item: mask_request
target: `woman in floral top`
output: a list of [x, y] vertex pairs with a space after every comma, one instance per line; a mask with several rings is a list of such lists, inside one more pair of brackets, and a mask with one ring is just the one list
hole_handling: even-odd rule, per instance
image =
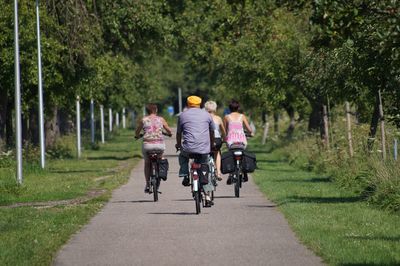
[[148, 103], [146, 109], [148, 115], [143, 117], [139, 123], [136, 130], [136, 136], [137, 140], [140, 136], [140, 133], [143, 128], [144, 133], [143, 138], [142, 152], [145, 160], [144, 170], [146, 183], [145, 189], [145, 193], [149, 193], [150, 162], [148, 156], [148, 152], [155, 151], [159, 153], [160, 158], [162, 158], [162, 155], [165, 149], [165, 146], [163, 134], [163, 128], [169, 136], [172, 136], [172, 132], [164, 118], [157, 115], [158, 110], [157, 105], [153, 103]]

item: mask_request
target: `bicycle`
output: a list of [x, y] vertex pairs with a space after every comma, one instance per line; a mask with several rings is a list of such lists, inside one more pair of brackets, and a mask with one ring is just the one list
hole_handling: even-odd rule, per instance
[[[243, 157], [245, 146], [241, 143], [233, 143], [229, 149], [230, 152], [232, 152], [234, 160], [234, 170], [232, 174], [229, 175], [231, 179], [234, 184], [234, 191], [235, 197], [239, 198], [240, 196], [240, 191], [243, 182], [247, 182], [248, 180], [247, 172], [244, 172], [243, 169], [242, 165]], [[246, 135], [246, 137], [253, 137], [250, 135]]]
[[[150, 167], [149, 188], [149, 194], [153, 194], [153, 198], [154, 202], [158, 202], [158, 194], [162, 194], [159, 190], [160, 183], [161, 179], [159, 175], [159, 167], [161, 158], [161, 154], [165, 151], [161, 150], [152, 150], [147, 152], [148, 157], [150, 161]], [[172, 136], [164, 132], [162, 134], [170, 137]], [[143, 138], [143, 134], [140, 134], [140, 138], [137, 139]]]
[[211, 192], [211, 196], [210, 197], [212, 202], [214, 199], [214, 192], [216, 191], [217, 183], [217, 171], [215, 163], [214, 153], [212, 152], [211, 151], [209, 158], [208, 165], [209, 163], [210, 173], [211, 183], [213, 184], [214, 188]]
[[160, 185], [159, 168], [159, 164], [160, 156], [163, 152], [164, 151], [160, 151], [154, 150], [147, 153], [149, 157], [151, 171], [150, 169], [149, 186], [149, 194], [153, 194], [154, 203], [158, 201], [158, 194], [162, 193], [158, 190]]
[[[191, 189], [192, 196], [195, 202], [195, 206], [196, 214], [201, 213], [201, 207], [211, 207], [213, 204], [212, 200], [208, 201], [206, 192], [203, 186], [209, 185], [209, 178], [208, 180], [210, 174], [209, 169], [209, 157], [207, 163], [201, 163], [204, 162], [204, 156], [210, 157], [209, 155], [199, 154], [187, 154], [190, 160], [189, 165], [190, 165], [189, 178]], [[177, 152], [181, 149], [177, 148]], [[207, 169], [203, 167], [206, 165]]]

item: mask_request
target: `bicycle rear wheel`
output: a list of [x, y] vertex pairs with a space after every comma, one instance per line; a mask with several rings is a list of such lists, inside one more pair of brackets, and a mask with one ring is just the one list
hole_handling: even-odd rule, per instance
[[240, 195], [241, 180], [240, 177], [239, 169], [237, 169], [235, 173], [236, 180], [234, 188], [235, 196], [236, 197], [238, 198]]
[[196, 214], [199, 214], [201, 212], [201, 208], [200, 203], [201, 205], [200, 192], [198, 191], [194, 191], [193, 194], [194, 192], [194, 197], [196, 210]]
[[152, 181], [151, 184], [152, 182], [153, 192], [153, 196], [154, 202], [157, 202], [158, 200], [158, 190], [157, 177], [152, 177]]

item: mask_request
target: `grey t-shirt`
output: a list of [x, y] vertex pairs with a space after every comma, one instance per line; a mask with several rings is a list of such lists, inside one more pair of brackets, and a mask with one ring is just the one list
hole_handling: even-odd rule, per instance
[[214, 123], [209, 113], [202, 109], [198, 108], [190, 108], [185, 111], [181, 113], [179, 117], [178, 122], [177, 132], [182, 134], [182, 147], [183, 151], [190, 153], [206, 154], [210, 153], [210, 129], [212, 132], [215, 128]]

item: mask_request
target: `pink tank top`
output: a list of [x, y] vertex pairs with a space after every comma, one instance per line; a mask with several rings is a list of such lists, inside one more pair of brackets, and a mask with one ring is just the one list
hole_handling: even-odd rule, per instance
[[244, 132], [243, 127], [242, 115], [239, 116], [238, 120], [234, 121], [232, 119], [230, 115], [228, 115], [228, 124], [226, 141], [228, 145], [229, 146], [230, 146], [235, 143], [240, 143], [247, 144], [247, 140]]
[[163, 124], [160, 117], [152, 115], [143, 118], [143, 131], [144, 129], [143, 143], [154, 144], [161, 144], [165, 141], [164, 140], [162, 133]]

